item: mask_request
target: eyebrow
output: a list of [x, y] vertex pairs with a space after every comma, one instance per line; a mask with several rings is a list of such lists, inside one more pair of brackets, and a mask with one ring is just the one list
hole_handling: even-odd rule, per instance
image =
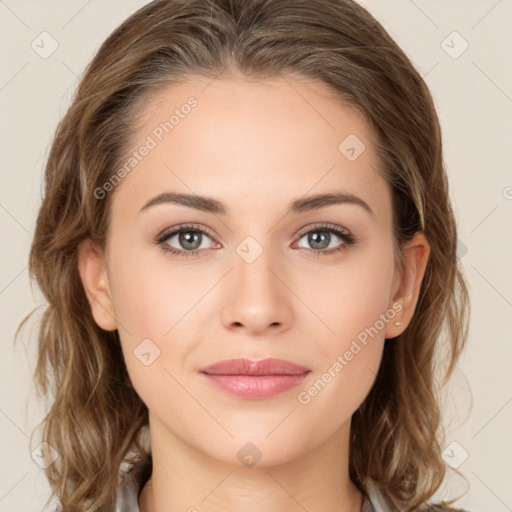
[[[360, 206], [365, 210], [374, 218], [375, 214], [367, 203], [362, 199], [350, 193], [340, 192], [333, 192], [306, 196], [292, 201], [289, 205], [286, 214], [295, 213], [300, 213], [314, 210], [318, 210], [332, 205], [345, 204], [350, 204]], [[229, 215], [230, 209], [221, 202], [213, 198], [191, 194], [167, 192], [158, 195], [147, 201], [141, 209], [140, 212], [156, 205], [171, 203], [185, 206], [209, 213], [220, 215]]]

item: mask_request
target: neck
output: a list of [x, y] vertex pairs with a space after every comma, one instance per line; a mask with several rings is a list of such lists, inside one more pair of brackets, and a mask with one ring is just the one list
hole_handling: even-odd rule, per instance
[[159, 422], [150, 419], [153, 467], [151, 479], [147, 482], [139, 497], [139, 512], [169, 512], [180, 510], [194, 512], [222, 512], [233, 510], [240, 512], [265, 512], [269, 510], [282, 512], [361, 512], [363, 497], [361, 493], [349, 478], [348, 469], [349, 423], [331, 437], [327, 442], [308, 453], [279, 464], [247, 467], [230, 464], [211, 457], [190, 447], [175, 437]]

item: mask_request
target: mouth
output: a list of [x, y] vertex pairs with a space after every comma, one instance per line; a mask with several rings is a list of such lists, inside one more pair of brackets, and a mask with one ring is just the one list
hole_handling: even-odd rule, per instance
[[215, 388], [229, 395], [245, 399], [265, 399], [279, 395], [301, 384], [307, 376], [311, 373], [310, 369], [284, 360], [271, 358], [255, 361], [243, 358], [238, 358], [218, 362], [199, 371]]

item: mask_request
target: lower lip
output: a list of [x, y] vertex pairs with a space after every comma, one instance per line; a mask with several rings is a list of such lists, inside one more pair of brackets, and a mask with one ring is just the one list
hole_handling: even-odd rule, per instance
[[209, 374], [203, 373], [211, 384], [227, 394], [241, 398], [248, 399], [264, 399], [276, 396], [285, 392], [301, 384], [310, 372], [297, 375], [268, 375], [260, 376], [238, 375], [225, 375]]

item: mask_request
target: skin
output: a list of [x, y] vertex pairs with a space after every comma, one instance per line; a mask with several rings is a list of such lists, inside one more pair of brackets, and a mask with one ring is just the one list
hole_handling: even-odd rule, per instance
[[[111, 216], [105, 251], [88, 240], [79, 246], [79, 269], [95, 321], [105, 330], [119, 330], [124, 357], [134, 387], [149, 409], [153, 464], [152, 478], [138, 498], [141, 512], [159, 512], [179, 510], [220, 511], [359, 511], [363, 497], [348, 476], [350, 419], [371, 389], [381, 361], [384, 344], [405, 330], [413, 315], [430, 248], [421, 233], [403, 247], [407, 265], [401, 270], [393, 254], [391, 189], [377, 171], [379, 164], [372, 148], [373, 135], [361, 115], [333, 98], [324, 84], [289, 76], [261, 83], [240, 77], [210, 82], [194, 76], [185, 84], [175, 85], [148, 99], [133, 146], [137, 149], [154, 129], [193, 95], [199, 103], [112, 191]], [[199, 368], [233, 357], [256, 359], [276, 357], [308, 367], [312, 372], [301, 386], [269, 399], [248, 400], [225, 395], [200, 377]], [[402, 308], [307, 405], [299, 402], [298, 393], [309, 388], [351, 345], [356, 336], [396, 304]], [[167, 253], [154, 241], [164, 229], [190, 222], [210, 230], [213, 236], [203, 235], [200, 254], [189, 258]], [[357, 204], [337, 204], [311, 211], [284, 214], [291, 200], [336, 190], [355, 195], [370, 205], [373, 215]], [[181, 192], [216, 198], [230, 210], [226, 216], [171, 203], [159, 204], [140, 211], [147, 201], [163, 192]], [[332, 232], [328, 249], [315, 248], [307, 235], [298, 236], [299, 230], [327, 223], [346, 229], [358, 240], [339, 252], [318, 256], [318, 252], [342, 246], [345, 242]], [[337, 148], [349, 134], [355, 134], [367, 147], [355, 161], [349, 161]], [[235, 251], [248, 235], [253, 237], [263, 252], [250, 264]], [[147, 337], [161, 352], [147, 367], [133, 353]], [[247, 467], [236, 455], [250, 441], [262, 454], [255, 466]], [[176, 235], [166, 243], [185, 251]]]

